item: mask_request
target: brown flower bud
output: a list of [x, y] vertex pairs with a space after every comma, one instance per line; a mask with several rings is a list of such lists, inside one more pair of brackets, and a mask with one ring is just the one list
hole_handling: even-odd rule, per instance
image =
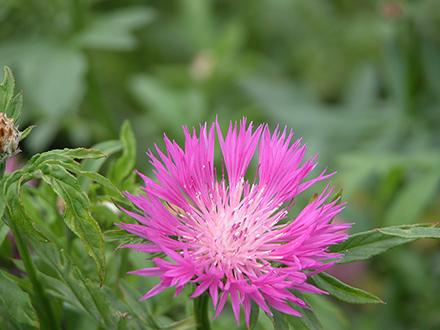
[[5, 113], [0, 113], [0, 164], [21, 151], [19, 148], [19, 144], [21, 133], [18, 129], [14, 124], [14, 119], [8, 119]]

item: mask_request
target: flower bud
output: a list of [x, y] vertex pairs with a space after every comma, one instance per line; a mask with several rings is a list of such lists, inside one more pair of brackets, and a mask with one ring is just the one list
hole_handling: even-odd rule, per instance
[[4, 162], [9, 158], [20, 152], [19, 146], [20, 136], [21, 138], [21, 133], [18, 129], [14, 124], [14, 119], [8, 119], [5, 113], [0, 113], [0, 164]]

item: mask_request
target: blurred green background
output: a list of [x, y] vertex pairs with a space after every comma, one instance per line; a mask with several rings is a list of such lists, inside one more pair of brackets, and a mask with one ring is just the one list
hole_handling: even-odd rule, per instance
[[[149, 163], [144, 153], [156, 142], [161, 145], [163, 131], [171, 138], [182, 141], [181, 126], [214, 120], [217, 114], [222, 125], [245, 116], [257, 123], [268, 122], [273, 129], [277, 124], [293, 127], [296, 135], [309, 145], [309, 155], [319, 153], [320, 166], [339, 171], [333, 180], [337, 188], [344, 188], [343, 199], [349, 202], [340, 221], [355, 222], [353, 232], [384, 226], [440, 221], [440, 0], [398, 1], [364, 0], [174, 0], [0, 0], [0, 66], [8, 65], [15, 74], [18, 90], [23, 89], [25, 102], [20, 126], [37, 125], [30, 138], [25, 140], [23, 158], [51, 148], [87, 146], [117, 137], [124, 118], [131, 120], [138, 142], [138, 168], [146, 172]], [[432, 240], [422, 240], [357, 265], [334, 266], [334, 274], [339, 273], [347, 282], [380, 296], [388, 305], [374, 306], [328, 305], [324, 299], [313, 303], [326, 329], [440, 329], [440, 244]]]

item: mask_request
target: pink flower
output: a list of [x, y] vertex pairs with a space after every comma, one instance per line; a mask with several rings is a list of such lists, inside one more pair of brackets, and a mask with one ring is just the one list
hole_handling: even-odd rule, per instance
[[[270, 315], [269, 306], [285, 313], [301, 316], [288, 302], [308, 309], [303, 301], [295, 296], [293, 290], [318, 293], [326, 293], [306, 282], [308, 276], [324, 271], [342, 255], [327, 252], [328, 246], [343, 241], [347, 235], [339, 232], [349, 227], [349, 224], [330, 224], [331, 220], [340, 212], [343, 206], [334, 202], [323, 204], [332, 192], [329, 186], [294, 218], [288, 216], [288, 212], [295, 203], [294, 198], [315, 183], [331, 176], [322, 173], [315, 178], [305, 181], [306, 176], [314, 169], [316, 156], [306, 161], [301, 166], [306, 149], [298, 140], [291, 145], [293, 133], [276, 129], [272, 135], [266, 125], [259, 125], [254, 132], [251, 125], [247, 126], [245, 117], [238, 126], [231, 123], [228, 132], [224, 138], [217, 121], [208, 129], [207, 124], [200, 126], [199, 137], [194, 128], [192, 135], [185, 126], [185, 149], [165, 136], [166, 154], [156, 147], [159, 158], [148, 152], [157, 181], [140, 174], [145, 182], [144, 195], [136, 196], [126, 194], [132, 202], [146, 213], [142, 216], [126, 211], [141, 224], [119, 224], [122, 228], [145, 239], [149, 242], [124, 246], [146, 253], [164, 252], [172, 262], [157, 257], [153, 259], [157, 267], [130, 272], [139, 275], [160, 277], [161, 282], [141, 299], [146, 299], [157, 294], [169, 286], [176, 286], [176, 297], [185, 285], [191, 282], [197, 284], [192, 299], [208, 290], [217, 311], [215, 318], [220, 314], [229, 295], [238, 324], [241, 305], [244, 310], [246, 322], [249, 323], [251, 299]], [[250, 163], [258, 147], [258, 168], [252, 182], [244, 178]], [[217, 136], [222, 154], [221, 171], [214, 166], [215, 142]]]

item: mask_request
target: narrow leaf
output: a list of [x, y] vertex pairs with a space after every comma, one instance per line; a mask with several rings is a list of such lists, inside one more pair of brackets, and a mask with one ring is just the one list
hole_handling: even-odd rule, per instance
[[34, 127], [35, 129], [36, 125], [33, 125], [28, 127], [23, 131], [21, 132], [20, 141], [21, 141], [28, 136], [33, 129]]
[[289, 330], [289, 326], [286, 319], [286, 315], [283, 313], [277, 310], [271, 309], [273, 315], [271, 315], [267, 313], [265, 314], [269, 317], [273, 324], [274, 328], [274, 330]]
[[139, 301], [139, 297], [141, 296], [141, 293], [137, 291], [134, 287], [130, 286], [124, 279], [120, 279], [120, 288], [123, 293], [125, 301], [131, 312], [131, 314], [135, 315], [138, 319], [150, 328], [156, 330], [162, 329], [157, 323], [153, 314], [149, 306], [149, 301], [147, 300]]
[[121, 157], [117, 160], [114, 166], [112, 173], [113, 181], [118, 187], [126, 177], [131, 174], [134, 169], [135, 162], [136, 158], [136, 140], [131, 126], [129, 121], [125, 121], [122, 126], [120, 134], [120, 139], [124, 146], [123, 153]]
[[[382, 253], [394, 247], [416, 240], [418, 238], [393, 236], [382, 233], [378, 230], [371, 230], [365, 232], [357, 233], [352, 235], [345, 241], [329, 247], [329, 252], [339, 252], [344, 254], [344, 256], [340, 261], [341, 264], [361, 260], [365, 260], [371, 257]], [[392, 228], [401, 229], [406, 229], [431, 226], [430, 225], [420, 224], [415, 225], [406, 225], [394, 227]]]
[[79, 185], [78, 180], [65, 169], [58, 165], [47, 165], [46, 168], [42, 169], [42, 177], [65, 203], [65, 210], [63, 218], [68, 227], [82, 240], [87, 252], [95, 261], [99, 270], [99, 277], [102, 283], [105, 277], [106, 267], [102, 233], [98, 224], [93, 218], [90, 213], [90, 201]]
[[13, 118], [15, 122], [17, 121], [21, 114], [22, 109], [23, 105], [23, 96], [22, 91], [15, 96], [9, 104], [6, 114], [9, 119]]
[[248, 330], [253, 330], [255, 327], [257, 323], [259, 315], [260, 309], [260, 308], [255, 302], [251, 300], [251, 311], [250, 315], [249, 324]]
[[304, 315], [298, 320], [308, 329], [311, 330], [324, 330], [324, 328], [318, 319], [314, 311], [308, 309], [304, 309], [300, 312]]
[[10, 317], [16, 321], [21, 324], [26, 325], [32, 326], [39, 329], [39, 321], [35, 310], [31, 303], [29, 295], [23, 291], [13, 280], [9, 278], [0, 270], [0, 299], [3, 303]]
[[177, 322], [175, 322], [167, 326], [160, 328], [163, 330], [183, 330], [194, 329], [196, 325], [196, 323], [194, 317], [195, 316], [193, 316]]
[[73, 158], [78, 159], [97, 159], [102, 158], [107, 156], [104, 154], [99, 150], [92, 149], [80, 148], [73, 149], [65, 148], [66, 149], [58, 150], [53, 150], [56, 151], [60, 154]]
[[[115, 153], [120, 151], [123, 149], [123, 145], [121, 141], [117, 140], [106, 141], [95, 145], [92, 148], [100, 151], [108, 157]], [[102, 166], [107, 159], [105, 158], [101, 158], [99, 159], [83, 159], [82, 164], [84, 170], [92, 172], [99, 172]], [[82, 187], [87, 192], [91, 183], [91, 180], [84, 177], [80, 177], [79, 181]]]
[[[300, 323], [309, 330], [324, 330], [323, 326], [322, 325], [318, 319], [314, 311], [310, 309], [303, 308], [295, 306], [292, 307], [303, 315], [304, 316], [297, 318], [295, 316], [295, 319], [299, 320]], [[297, 297], [301, 299], [309, 306], [304, 294], [302, 292], [296, 291], [295, 294]]]
[[311, 277], [316, 282], [317, 287], [327, 292], [333, 296], [339, 299], [350, 303], [365, 304], [384, 303], [381, 299], [365, 291], [350, 286], [331, 276], [323, 272]]
[[440, 239], [440, 228], [424, 227], [413, 227], [406, 229], [401, 228], [397, 227], [387, 227], [385, 228], [376, 229], [382, 234], [412, 239], [423, 238], [427, 238]]
[[10, 102], [13, 96], [15, 88], [15, 81], [12, 72], [9, 68], [5, 66], [3, 69], [3, 81], [1, 85], [0, 83], [0, 112], [6, 112], [8, 108]]

